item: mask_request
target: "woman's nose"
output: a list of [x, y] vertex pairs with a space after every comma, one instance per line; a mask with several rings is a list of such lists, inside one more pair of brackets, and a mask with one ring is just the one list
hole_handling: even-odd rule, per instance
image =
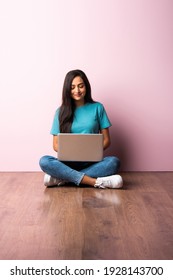
[[77, 88], [76, 86], [75, 91], [76, 92], [78, 93], [80, 91], [78, 86]]

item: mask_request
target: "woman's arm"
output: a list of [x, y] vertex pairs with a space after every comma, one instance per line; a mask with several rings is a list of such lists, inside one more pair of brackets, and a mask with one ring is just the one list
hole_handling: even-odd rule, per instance
[[104, 128], [106, 129], [102, 129], [101, 132], [103, 135], [103, 148], [104, 150], [110, 146], [111, 142], [109, 131], [109, 128]]
[[54, 151], [58, 152], [58, 136], [57, 135], [53, 135], [53, 147]]

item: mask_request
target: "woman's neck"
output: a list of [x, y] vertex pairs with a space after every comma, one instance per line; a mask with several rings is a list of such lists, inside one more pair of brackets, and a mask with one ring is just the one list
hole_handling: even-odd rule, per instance
[[75, 101], [75, 107], [77, 108], [82, 106], [86, 104], [85, 103], [82, 99], [82, 101]]

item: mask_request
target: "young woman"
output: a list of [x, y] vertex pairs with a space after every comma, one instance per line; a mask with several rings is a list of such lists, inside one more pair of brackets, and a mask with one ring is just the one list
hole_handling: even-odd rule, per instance
[[[102, 104], [93, 100], [91, 94], [91, 87], [88, 79], [85, 73], [80, 70], [73, 70], [68, 72], [65, 78], [63, 87], [62, 98], [62, 104], [56, 111], [53, 122], [51, 132], [53, 136], [53, 149], [58, 153], [58, 133], [103, 133], [103, 148], [105, 149], [110, 146], [110, 141], [109, 128], [111, 125], [105, 110]], [[123, 181], [120, 175], [115, 175], [119, 169], [120, 163], [119, 158], [112, 156], [105, 157], [102, 161], [96, 163], [80, 162], [62, 162], [52, 156], [43, 156], [40, 160], [40, 168], [46, 173], [44, 177], [44, 186], [50, 186], [63, 185], [67, 183], [73, 183], [79, 186], [82, 184], [88, 185], [99, 188], [121, 188], [123, 184]]]

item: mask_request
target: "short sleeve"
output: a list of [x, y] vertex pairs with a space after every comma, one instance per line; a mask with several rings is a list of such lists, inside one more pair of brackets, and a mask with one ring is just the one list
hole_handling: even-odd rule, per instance
[[57, 109], [54, 115], [54, 117], [52, 125], [50, 132], [50, 134], [54, 135], [58, 135], [56, 134], [60, 133], [59, 122], [59, 109]]
[[109, 128], [111, 125], [112, 127], [112, 125], [109, 119], [105, 109], [103, 105], [100, 103], [99, 104], [98, 111], [99, 123], [100, 129], [101, 129]]

